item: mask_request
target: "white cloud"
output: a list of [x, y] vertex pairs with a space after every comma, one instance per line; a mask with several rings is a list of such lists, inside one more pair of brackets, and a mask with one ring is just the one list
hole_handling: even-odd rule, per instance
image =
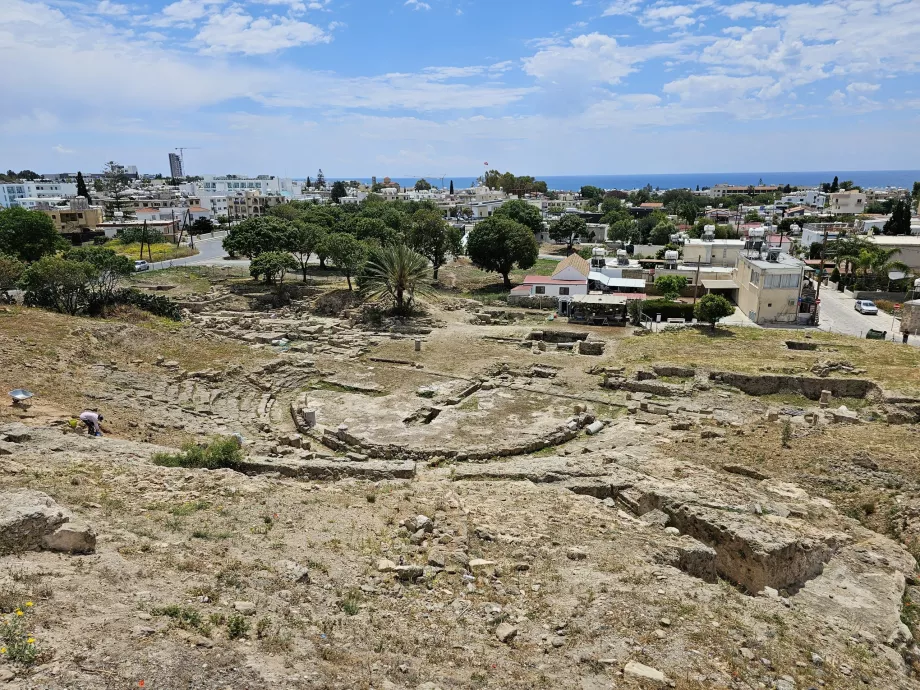
[[200, 52], [207, 54], [238, 53], [246, 55], [256, 55], [273, 53], [281, 50], [306, 44], [328, 43], [332, 37], [321, 28], [307, 22], [295, 20], [287, 17], [264, 17], [254, 18], [234, 6], [226, 13], [211, 16], [195, 38], [205, 44]]
[[679, 56], [696, 41], [685, 40], [668, 43], [656, 43], [637, 46], [625, 46], [618, 43], [615, 37], [597, 33], [575, 37], [567, 44], [549, 45], [531, 57], [524, 59], [523, 64], [526, 73], [541, 79], [560, 82], [593, 82], [617, 85], [623, 78], [636, 71], [641, 63], [654, 59]]
[[848, 93], [869, 93], [874, 92], [880, 89], [880, 84], [875, 84], [863, 82], [854, 82], [849, 84], [846, 89]]
[[406, 0], [403, 5], [409, 7], [417, 11], [422, 10], [430, 10], [431, 8], [430, 4], [427, 3], [420, 0]]
[[77, 152], [73, 149], [67, 148], [60, 144], [55, 145], [51, 148], [55, 152], [59, 154], [73, 154]]
[[606, 8], [602, 14], [602, 16], [606, 16], [629, 15], [635, 13], [640, 7], [642, 3], [641, 0], [616, 0]]
[[174, 25], [185, 26], [191, 26], [197, 21], [207, 16], [226, 0], [178, 0], [163, 8], [159, 16], [153, 18], [150, 23], [154, 26], [170, 26]]
[[111, 16], [121, 16], [129, 14], [129, 7], [126, 5], [117, 3], [110, 0], [100, 0], [95, 9], [96, 14]]

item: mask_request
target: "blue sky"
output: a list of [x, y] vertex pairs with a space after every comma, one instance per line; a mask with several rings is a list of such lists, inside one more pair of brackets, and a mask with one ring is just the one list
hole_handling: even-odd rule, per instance
[[322, 167], [328, 176], [474, 175], [489, 167], [540, 175], [801, 170], [915, 169], [920, 146], [920, 3], [915, 0], [845, 0], [779, 3], [673, 0], [195, 0], [162, 1], [1, 0], [0, 55], [0, 167], [44, 171], [98, 170], [110, 158], [152, 172], [167, 172], [167, 153], [179, 146], [200, 147], [185, 153], [189, 173], [236, 172], [305, 176]]

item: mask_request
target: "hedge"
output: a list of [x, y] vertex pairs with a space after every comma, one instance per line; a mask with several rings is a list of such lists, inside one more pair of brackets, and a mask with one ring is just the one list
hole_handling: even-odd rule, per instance
[[[655, 319], [660, 313], [662, 321], [672, 318], [682, 318], [687, 321], [693, 320], [694, 305], [688, 303], [674, 302], [662, 299], [657, 299], [653, 300], [646, 300], [641, 302], [641, 310], [644, 317]], [[630, 313], [634, 324], [638, 325], [639, 302], [630, 302]]]

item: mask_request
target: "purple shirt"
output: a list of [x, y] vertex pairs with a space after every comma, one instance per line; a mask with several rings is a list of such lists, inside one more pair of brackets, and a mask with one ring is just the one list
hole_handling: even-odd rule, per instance
[[99, 422], [99, 417], [97, 413], [87, 410], [80, 413], [79, 419], [84, 422], [93, 427], [94, 432], [101, 433]]

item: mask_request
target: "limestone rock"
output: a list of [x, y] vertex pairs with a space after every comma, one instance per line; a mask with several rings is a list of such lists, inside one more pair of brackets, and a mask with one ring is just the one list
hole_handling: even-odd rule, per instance
[[498, 640], [504, 643], [508, 643], [515, 638], [518, 632], [517, 628], [507, 622], [503, 622], [497, 626], [495, 633]]
[[95, 552], [96, 542], [96, 535], [94, 529], [86, 523], [79, 521], [70, 521], [61, 525], [54, 531], [44, 536], [41, 547], [48, 550], [73, 554], [87, 554]]
[[[22, 489], [14, 491], [0, 493], [0, 553], [37, 549], [42, 547], [45, 538], [71, 519], [71, 514], [46, 494], [35, 490]], [[50, 549], [55, 545], [64, 545], [71, 541], [70, 535], [61, 534], [59, 538], [52, 539]], [[95, 545], [94, 534], [92, 540]], [[90, 540], [87, 534], [86, 541]]]
[[234, 604], [234, 608], [237, 612], [247, 616], [254, 615], [256, 612], [256, 606], [253, 602], [243, 601], [236, 601]]
[[667, 681], [665, 675], [660, 671], [656, 669], [634, 661], [630, 661], [626, 665], [623, 670], [625, 676], [643, 680], [658, 684], [663, 686]]
[[377, 568], [378, 572], [394, 572], [397, 566], [395, 562], [391, 560], [387, 559], [381, 559], [378, 561]]

